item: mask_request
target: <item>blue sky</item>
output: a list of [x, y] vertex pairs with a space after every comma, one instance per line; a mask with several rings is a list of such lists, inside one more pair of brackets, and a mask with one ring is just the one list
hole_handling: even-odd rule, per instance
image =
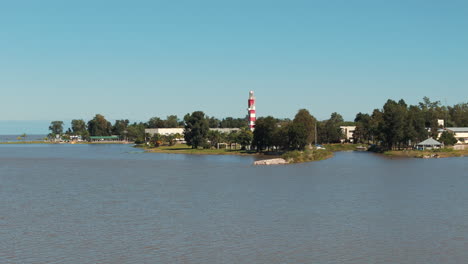
[[[257, 111], [259, 116], [293, 117], [299, 108], [306, 108], [319, 119], [326, 119], [335, 110], [351, 121], [357, 112], [369, 112], [382, 106], [387, 99], [404, 99], [413, 105], [425, 96], [451, 104], [468, 101], [466, 94], [468, 82], [468, 1], [333, 1], [105, 1], [3, 1], [0, 5], [0, 120], [38, 120], [47, 123], [53, 120], [90, 119], [99, 112], [111, 120], [125, 118], [135, 121], [145, 121], [153, 116], [182, 115], [200, 109], [211, 116], [222, 117], [228, 116], [243, 117], [246, 113], [248, 90], [254, 90], [257, 97]], [[48, 132], [46, 127], [23, 132]], [[12, 130], [0, 128], [5, 133]]]

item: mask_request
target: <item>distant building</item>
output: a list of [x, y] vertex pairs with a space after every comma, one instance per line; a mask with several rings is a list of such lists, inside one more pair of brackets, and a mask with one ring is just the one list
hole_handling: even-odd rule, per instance
[[342, 142], [346, 142], [344, 141], [351, 142], [351, 144], [354, 140], [354, 132], [356, 128], [356, 126], [340, 126], [340, 128], [344, 137], [343, 139], [342, 137]]
[[443, 119], [439, 119], [437, 120], [438, 124], [438, 127], [443, 128], [445, 127], [445, 123]]
[[439, 129], [438, 132], [438, 137], [440, 137], [443, 132], [446, 131], [447, 131], [453, 134], [456, 139], [458, 140], [457, 144], [459, 144], [468, 143], [468, 127], [446, 127], [448, 128]]
[[90, 140], [94, 142], [103, 141], [109, 142], [110, 141], [119, 141], [119, 136], [115, 135], [111, 135], [113, 136], [90, 136]]
[[[145, 129], [145, 133], [150, 135], [151, 136], [158, 134], [166, 136], [179, 134], [183, 136], [184, 130], [184, 128], [151, 128], [149, 129]], [[217, 131], [223, 133], [228, 133], [240, 131], [240, 128], [210, 128], [211, 131]]]
[[151, 128], [149, 129], [145, 129], [145, 133], [150, 135], [151, 136], [155, 135], [156, 134], [164, 135], [165, 136], [178, 134], [183, 135], [184, 129], [185, 128]]
[[419, 150], [424, 150], [439, 149], [444, 146], [443, 145], [443, 144], [437, 141], [432, 138], [431, 138], [424, 140], [424, 141], [417, 144], [416, 147]]
[[210, 131], [217, 131], [221, 133], [226, 133], [237, 132], [241, 130], [240, 128], [210, 128]]

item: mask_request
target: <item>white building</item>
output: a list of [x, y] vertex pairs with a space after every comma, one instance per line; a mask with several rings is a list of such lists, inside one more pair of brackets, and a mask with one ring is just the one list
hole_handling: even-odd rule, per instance
[[[145, 133], [150, 135], [151, 136], [155, 135], [153, 134], [158, 134], [166, 136], [168, 135], [172, 135], [179, 134], [183, 136], [184, 130], [184, 128], [151, 128], [149, 129], [145, 129]], [[240, 128], [210, 128], [211, 131], [217, 131], [223, 133], [228, 133], [240, 131]]]
[[342, 140], [343, 143], [345, 141], [352, 142], [354, 141], [353, 137], [356, 126], [340, 126], [340, 128], [344, 137]]
[[468, 143], [468, 127], [448, 127], [444, 129], [439, 129], [438, 133], [439, 131], [438, 137], [440, 137], [442, 133], [442, 132], [447, 131], [451, 133], [453, 133], [454, 137], [458, 140], [457, 144], [459, 144]]
[[185, 128], [151, 128], [149, 129], [145, 129], [145, 133], [150, 135], [151, 136], [155, 135], [156, 134], [164, 135], [165, 136], [178, 134], [183, 135], [184, 129]]

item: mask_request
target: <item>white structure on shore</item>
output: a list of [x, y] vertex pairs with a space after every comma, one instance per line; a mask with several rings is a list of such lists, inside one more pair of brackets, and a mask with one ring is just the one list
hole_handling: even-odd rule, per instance
[[248, 107], [248, 111], [249, 125], [248, 123], [250, 131], [254, 131], [255, 127], [256, 118], [256, 114], [255, 99], [254, 92], [252, 91], [249, 92]]
[[353, 139], [355, 128], [356, 130], [356, 126], [340, 126], [340, 128], [344, 137], [344, 138], [341, 139], [343, 143], [345, 141], [349, 142], [353, 142], [355, 140]]
[[[145, 129], [145, 133], [150, 135], [151, 136], [158, 134], [166, 136], [179, 134], [183, 136], [184, 130], [184, 128], [151, 128], [149, 129]], [[227, 133], [236, 132], [240, 131], [240, 128], [210, 128], [211, 131], [217, 131], [221, 133]]]
[[438, 132], [438, 137], [440, 137], [443, 132], [446, 131], [453, 134], [456, 139], [458, 140], [457, 144], [459, 144], [468, 143], [468, 127], [446, 127], [448, 128], [439, 129]]

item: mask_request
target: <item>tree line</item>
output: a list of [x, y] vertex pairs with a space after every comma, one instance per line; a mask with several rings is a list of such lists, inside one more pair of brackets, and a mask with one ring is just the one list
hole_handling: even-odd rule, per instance
[[[191, 114], [187, 114], [182, 121], [175, 115], [170, 115], [165, 119], [157, 117], [152, 117], [146, 122], [136, 122], [132, 123], [127, 119], [116, 120], [113, 124], [100, 114], [96, 114], [93, 119], [92, 119], [87, 122], [82, 119], [72, 119], [70, 126], [65, 132], [63, 121], [52, 121], [49, 127], [50, 134], [48, 136], [53, 139], [57, 136], [68, 138], [71, 136], [80, 136], [85, 140], [89, 140], [91, 136], [109, 136], [114, 135], [118, 136], [122, 139], [125, 139], [139, 143], [144, 142], [146, 138], [145, 131], [146, 128], [183, 128], [185, 125], [185, 121]], [[248, 123], [246, 118], [239, 118], [227, 117], [220, 120], [214, 117], [210, 117], [206, 116], [207, 124], [209, 128], [246, 128]]]
[[452, 106], [442, 106], [440, 101], [432, 102], [428, 97], [424, 97], [422, 102], [415, 105], [409, 105], [402, 99], [397, 102], [389, 99], [384, 105], [382, 109], [374, 109], [372, 114], [362, 113], [358, 113], [355, 118], [356, 128], [354, 133], [354, 137], [358, 142], [375, 144], [384, 149], [403, 149], [410, 148], [416, 143], [418, 143], [430, 137], [440, 140], [447, 145], [453, 145], [456, 141], [452, 134], [445, 132], [438, 139], [439, 130], [442, 126], [437, 122], [444, 119], [445, 127], [464, 127], [468, 126], [468, 103], [463, 103]]
[[[184, 138], [188, 145], [194, 148], [203, 147], [208, 148], [224, 142], [238, 143], [244, 148], [250, 147], [258, 151], [302, 150], [309, 146], [316, 144], [341, 142], [344, 136], [340, 126], [347, 125], [356, 125], [353, 137], [357, 143], [367, 143], [377, 145], [384, 149], [394, 149], [411, 148], [414, 144], [431, 137], [437, 139], [440, 126], [437, 120], [442, 119], [448, 127], [457, 126], [464, 127], [468, 126], [468, 103], [463, 103], [452, 106], [442, 106], [440, 101], [433, 102], [425, 96], [422, 101], [416, 105], [408, 105], [403, 99], [396, 101], [389, 99], [381, 109], [374, 109], [372, 113], [358, 113], [353, 122], [345, 122], [340, 114], [333, 112], [328, 120], [319, 121], [305, 109], [299, 109], [293, 120], [275, 118], [271, 116], [258, 118], [253, 134], [247, 128], [247, 118], [234, 118], [230, 117], [219, 119], [205, 115], [203, 111], [196, 111], [190, 114], [186, 114], [181, 121], [177, 116], [171, 115], [164, 119], [157, 117], [150, 118], [147, 122], [131, 123], [127, 119], [117, 120], [112, 124], [99, 114], [87, 122], [81, 119], [72, 120], [70, 128], [63, 134], [63, 121], [53, 121], [49, 128], [51, 132], [50, 136], [61, 135], [80, 135], [84, 140], [92, 136], [105, 136], [116, 135], [122, 138], [141, 143], [146, 141], [145, 128], [184, 128]], [[229, 135], [210, 130], [209, 128], [242, 128], [240, 132], [233, 133]], [[448, 145], [456, 143], [453, 136], [445, 132], [439, 140]], [[165, 141], [172, 144], [177, 137], [165, 138], [156, 137], [150, 140], [157, 144], [158, 141]]]

